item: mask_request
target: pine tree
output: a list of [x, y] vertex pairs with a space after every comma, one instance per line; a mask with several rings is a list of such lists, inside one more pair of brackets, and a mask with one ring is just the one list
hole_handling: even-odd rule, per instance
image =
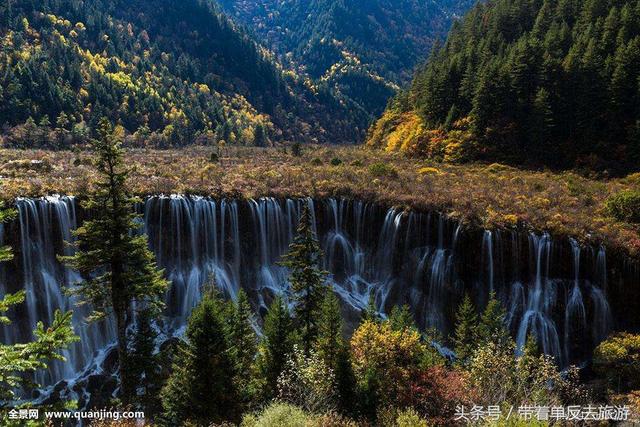
[[318, 354], [330, 368], [334, 368], [337, 363], [338, 355], [344, 345], [343, 332], [343, 322], [340, 310], [340, 304], [335, 294], [331, 291], [327, 291], [321, 307], [317, 341], [315, 347]]
[[478, 345], [477, 339], [478, 317], [474, 306], [468, 294], [467, 293], [458, 309], [456, 320], [455, 334], [453, 340], [455, 353], [456, 353], [457, 362], [464, 365], [472, 356]]
[[277, 297], [271, 304], [264, 320], [263, 337], [260, 344], [257, 363], [262, 389], [262, 397], [264, 401], [268, 401], [276, 396], [277, 388], [277, 380], [284, 368], [287, 360], [288, 355], [292, 353], [294, 343], [292, 321], [290, 313], [284, 302], [281, 298]]
[[24, 133], [25, 145], [28, 147], [32, 147], [38, 145], [38, 127], [36, 124], [34, 119], [30, 116], [26, 121], [24, 125]]
[[[45, 328], [42, 322], [38, 322], [36, 328], [33, 332], [35, 340], [31, 342], [8, 345], [0, 343], [0, 408], [4, 407], [17, 397], [13, 391], [28, 379], [27, 375], [41, 369], [47, 369], [49, 361], [55, 360], [66, 361], [59, 351], [68, 348], [70, 344], [79, 339], [74, 333], [72, 325], [72, 313], [56, 310], [52, 324]], [[12, 322], [5, 314], [14, 306], [24, 302], [26, 294], [23, 290], [13, 294], [5, 294], [0, 301], [0, 325], [7, 325]], [[0, 202], [0, 224], [10, 220], [15, 216], [15, 211], [6, 209], [5, 210]], [[0, 263], [10, 261], [13, 256], [10, 247], [0, 247]]]
[[62, 111], [58, 116], [56, 120], [56, 126], [55, 131], [57, 147], [61, 149], [64, 145], [66, 135], [68, 135], [68, 130], [70, 122], [68, 116]]
[[231, 347], [226, 333], [226, 318], [228, 310], [215, 288], [211, 287], [205, 294], [202, 300], [190, 316], [186, 332], [186, 342], [181, 349], [172, 373], [161, 393], [164, 412], [162, 422], [169, 426], [181, 425], [187, 421], [197, 425], [207, 426], [213, 423], [219, 424], [228, 421], [237, 421], [239, 414], [239, 403], [234, 383], [234, 367], [230, 352]]
[[138, 388], [143, 388], [143, 394], [136, 393], [133, 400], [140, 407], [150, 414], [150, 409], [157, 405], [156, 398], [160, 388], [158, 374], [158, 366], [154, 352], [157, 333], [152, 324], [153, 313], [148, 310], [141, 310], [136, 320], [136, 329], [131, 348], [131, 353], [128, 357], [131, 374], [129, 379], [133, 382], [129, 387], [137, 389]]
[[256, 126], [254, 133], [254, 140], [253, 142], [254, 146], [259, 147], [266, 147], [267, 145], [267, 138], [265, 129], [263, 125], [261, 124], [260, 124]]
[[375, 298], [375, 294], [372, 290], [369, 295], [367, 307], [361, 311], [361, 322], [369, 321], [376, 322], [380, 321], [380, 317], [376, 305]]
[[414, 317], [407, 305], [401, 306], [394, 306], [392, 310], [388, 320], [391, 326], [392, 330], [396, 331], [415, 330], [419, 329], [415, 323]]
[[480, 345], [483, 345], [489, 343], [494, 343], [498, 345], [504, 345], [511, 339], [505, 323], [506, 313], [499, 300], [496, 299], [495, 293], [492, 293], [485, 309], [481, 316], [477, 331], [477, 340]]
[[48, 116], [44, 115], [41, 119], [38, 125], [39, 129], [38, 128], [38, 133], [39, 143], [41, 147], [47, 146], [49, 138], [47, 137], [49, 136], [50, 124], [51, 124]]
[[254, 393], [251, 387], [251, 382], [255, 357], [257, 350], [257, 338], [253, 326], [254, 318], [248, 298], [246, 293], [241, 288], [233, 308], [229, 328], [229, 335], [231, 355], [234, 366], [235, 383], [240, 399], [243, 404], [248, 405], [254, 396]]
[[318, 336], [315, 348], [318, 355], [335, 374], [335, 384], [338, 400], [337, 405], [341, 412], [346, 414], [353, 413], [353, 402], [355, 398], [355, 379], [351, 365], [349, 349], [344, 337], [344, 322], [342, 318], [339, 300], [333, 291], [327, 291], [321, 309]]
[[336, 387], [338, 398], [337, 407], [340, 412], [349, 416], [353, 416], [357, 414], [358, 408], [353, 403], [357, 401], [356, 384], [356, 380], [352, 364], [348, 345], [344, 345], [340, 350], [337, 356], [336, 365], [334, 369], [337, 384]]
[[75, 231], [77, 251], [75, 255], [63, 258], [70, 267], [80, 272], [85, 279], [70, 290], [72, 294], [79, 296], [81, 304], [91, 303], [95, 311], [90, 319], [100, 319], [109, 312], [113, 312], [116, 324], [118, 356], [122, 398], [126, 402], [130, 401], [135, 391], [135, 381], [131, 379], [127, 364], [128, 348], [127, 329], [132, 320], [132, 302], [157, 312], [162, 306], [162, 296], [168, 284], [156, 266], [153, 253], [149, 250], [146, 235], [135, 235], [139, 227], [134, 209], [137, 199], [129, 194], [127, 187], [129, 171], [124, 165], [121, 141], [107, 120], [103, 119], [100, 126], [100, 138], [96, 143], [97, 158], [95, 163], [98, 176], [95, 189], [83, 206], [93, 216]]
[[381, 400], [380, 379], [375, 369], [371, 368], [365, 372], [363, 384], [358, 387], [358, 411], [367, 419], [374, 421], [376, 420]]
[[[58, 352], [68, 348], [71, 343], [79, 340], [74, 333], [72, 325], [72, 312], [63, 312], [56, 310], [51, 324], [46, 328], [42, 322], [38, 322], [33, 333], [35, 340], [27, 343], [21, 343], [10, 345], [0, 344], [0, 408], [4, 407], [7, 403], [16, 398], [13, 390], [28, 380], [26, 375], [42, 369], [48, 369], [50, 361], [57, 360], [66, 362], [65, 357]], [[12, 306], [23, 303], [26, 295], [23, 290], [19, 292], [5, 295], [0, 301], [0, 323], [5, 325], [12, 322], [4, 315]]]
[[320, 264], [322, 253], [317, 239], [312, 228], [312, 221], [309, 206], [304, 204], [301, 217], [296, 236], [290, 245], [288, 253], [284, 256], [281, 264], [289, 269], [290, 273], [289, 279], [293, 292], [293, 298], [295, 302], [295, 316], [301, 335], [303, 350], [308, 355], [312, 345], [316, 338], [318, 327], [318, 315], [326, 287], [325, 282], [326, 273], [320, 269]]

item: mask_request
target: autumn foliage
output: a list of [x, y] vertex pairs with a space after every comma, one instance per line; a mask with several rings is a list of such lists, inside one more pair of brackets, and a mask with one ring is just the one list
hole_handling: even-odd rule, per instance
[[452, 370], [444, 366], [435, 366], [421, 371], [410, 381], [409, 386], [400, 399], [402, 406], [412, 407], [423, 417], [428, 420], [430, 425], [449, 426], [457, 405], [469, 405], [472, 401], [472, 393], [468, 386], [466, 374], [458, 370]]

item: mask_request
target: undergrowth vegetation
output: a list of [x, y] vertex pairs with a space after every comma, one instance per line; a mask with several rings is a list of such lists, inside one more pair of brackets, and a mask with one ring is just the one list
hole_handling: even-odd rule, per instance
[[[279, 197], [349, 197], [423, 210], [432, 209], [442, 211], [469, 224], [492, 228], [499, 227], [515, 227], [545, 230], [558, 235], [571, 235], [584, 241], [603, 242], [611, 248], [624, 250], [634, 256], [640, 251], [637, 229], [640, 181], [634, 174], [625, 178], [602, 180], [590, 179], [571, 172], [559, 173], [523, 170], [496, 163], [459, 165], [407, 158], [400, 154], [362, 148], [305, 146], [299, 152], [290, 148], [266, 149], [222, 146], [218, 147], [195, 147], [179, 150], [159, 150], [137, 149], [127, 151], [127, 161], [135, 168], [131, 182], [134, 191], [140, 195], [178, 193], [234, 198], [274, 196]], [[33, 197], [59, 193], [83, 196], [94, 184], [90, 152], [68, 151], [11, 150], [0, 150], [0, 197], [8, 202], [17, 197]]]

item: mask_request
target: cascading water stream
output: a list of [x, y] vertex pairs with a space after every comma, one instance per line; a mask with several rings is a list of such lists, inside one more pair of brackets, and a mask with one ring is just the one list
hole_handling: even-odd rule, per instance
[[[507, 320], [521, 349], [530, 334], [536, 335], [545, 353], [552, 355], [563, 365], [583, 357], [613, 329], [613, 313], [608, 300], [607, 262], [604, 248], [598, 248], [591, 257], [574, 241], [554, 242], [548, 234], [501, 233], [488, 231], [476, 234], [438, 213], [408, 212], [361, 201], [296, 199], [280, 200], [269, 198], [241, 201], [179, 196], [149, 197], [140, 208], [151, 249], [173, 285], [166, 295], [167, 319], [163, 324], [165, 335], [180, 333], [192, 309], [199, 301], [203, 285], [212, 277], [228, 297], [235, 298], [240, 288], [245, 289], [256, 307], [262, 314], [275, 295], [290, 296], [286, 269], [277, 264], [295, 235], [303, 203], [311, 208], [313, 225], [324, 252], [323, 266], [329, 273], [328, 280], [342, 300], [352, 327], [373, 293], [379, 311], [384, 314], [395, 304], [409, 304], [421, 328], [435, 327], [446, 333], [452, 330], [457, 307], [465, 293], [470, 293], [481, 310], [490, 291], [494, 291], [507, 308]], [[0, 266], [0, 296], [21, 288], [28, 292], [26, 305], [10, 314], [18, 319], [13, 325], [0, 327], [0, 335], [5, 343], [27, 340], [37, 320], [49, 322], [55, 309], [72, 310], [73, 305], [62, 289], [80, 278], [59, 264], [56, 256], [71, 253], [62, 243], [73, 239], [72, 231], [77, 225], [75, 200], [67, 197], [51, 197], [44, 199], [16, 201], [20, 217], [15, 223], [0, 227], [0, 241], [13, 246], [17, 257], [9, 266]], [[95, 361], [114, 340], [112, 323], [88, 324], [83, 320], [88, 312], [75, 309], [74, 326], [81, 339], [66, 355], [70, 363], [55, 363], [50, 370], [38, 374], [37, 380], [46, 385], [74, 377], [88, 369], [100, 370]], [[565, 274], [560, 266], [568, 261], [573, 269]]]
[[533, 283], [529, 288], [526, 305], [526, 310], [520, 322], [516, 338], [516, 343], [519, 351], [523, 349], [530, 335], [536, 336], [545, 353], [554, 356], [562, 365], [563, 361], [559, 337], [556, 324], [552, 318], [551, 311], [555, 304], [556, 284], [549, 276], [549, 271], [552, 243], [550, 236], [546, 234], [539, 236], [531, 233], [529, 240], [530, 254], [535, 257], [535, 277]]
[[[73, 241], [72, 230], [76, 228], [76, 215], [74, 198], [68, 197], [49, 197], [40, 200], [18, 199], [16, 205], [18, 211], [19, 237], [19, 246], [16, 251], [20, 258], [21, 288], [26, 291], [25, 305], [25, 315], [18, 320], [21, 327], [5, 326], [2, 335], [8, 338], [6, 342], [18, 342], [28, 340], [38, 321], [43, 321], [45, 325], [52, 322], [55, 310], [59, 309], [65, 311], [76, 308], [74, 299], [65, 295], [64, 288], [79, 280], [79, 276], [59, 263], [56, 255], [71, 255], [71, 249], [63, 243]], [[53, 362], [48, 370], [41, 370], [36, 373], [36, 381], [42, 384], [50, 384], [63, 378], [71, 378], [100, 350], [114, 341], [115, 331], [109, 321], [88, 324], [85, 319], [89, 313], [86, 308], [74, 309], [73, 321], [75, 331], [81, 340], [63, 353], [70, 363]], [[0, 296], [9, 292], [5, 284], [0, 283]]]
[[595, 282], [590, 285], [590, 295], [593, 308], [592, 333], [594, 346], [606, 339], [610, 332], [613, 324], [613, 319], [609, 303], [606, 296], [607, 288], [607, 269], [606, 252], [604, 247], [599, 247], [596, 259], [595, 278]]
[[574, 239], [570, 239], [570, 241], [573, 257], [573, 268], [575, 277], [570, 291], [569, 292], [565, 312], [564, 336], [565, 360], [569, 360], [571, 340], [574, 334], [582, 334], [586, 326], [586, 312], [583, 300], [582, 292], [580, 288], [580, 265], [581, 249], [579, 245]]
[[482, 252], [483, 256], [483, 265], [486, 265], [487, 283], [489, 292], [492, 293], [495, 291], [494, 279], [493, 238], [493, 233], [489, 230], [484, 231], [483, 240]]

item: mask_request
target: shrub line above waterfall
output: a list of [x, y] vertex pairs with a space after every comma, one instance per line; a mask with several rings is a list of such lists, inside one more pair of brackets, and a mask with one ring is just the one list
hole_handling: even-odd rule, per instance
[[[611, 253], [616, 252], [637, 257], [640, 251], [637, 226], [612, 217], [606, 212], [610, 196], [626, 191], [634, 191], [640, 179], [636, 174], [622, 179], [594, 180], [568, 172], [558, 173], [519, 170], [498, 164], [452, 165], [422, 161], [392, 154], [351, 147], [322, 147], [304, 148], [300, 157], [280, 149], [222, 148], [194, 147], [186, 150], [131, 150], [126, 152], [127, 162], [135, 167], [131, 182], [132, 191], [141, 196], [152, 194], [197, 194], [219, 198], [240, 199], [267, 197], [312, 197], [318, 199], [338, 197], [371, 201], [390, 206], [406, 206], [419, 211], [439, 211], [474, 227], [494, 229], [544, 230], [555, 236], [571, 236], [584, 243], [604, 244]], [[50, 194], [84, 194], [94, 185], [89, 162], [91, 153], [62, 151], [52, 152], [21, 150], [0, 150], [1, 199], [11, 201], [18, 197], [37, 197]], [[212, 159], [211, 152], [219, 154]]]

